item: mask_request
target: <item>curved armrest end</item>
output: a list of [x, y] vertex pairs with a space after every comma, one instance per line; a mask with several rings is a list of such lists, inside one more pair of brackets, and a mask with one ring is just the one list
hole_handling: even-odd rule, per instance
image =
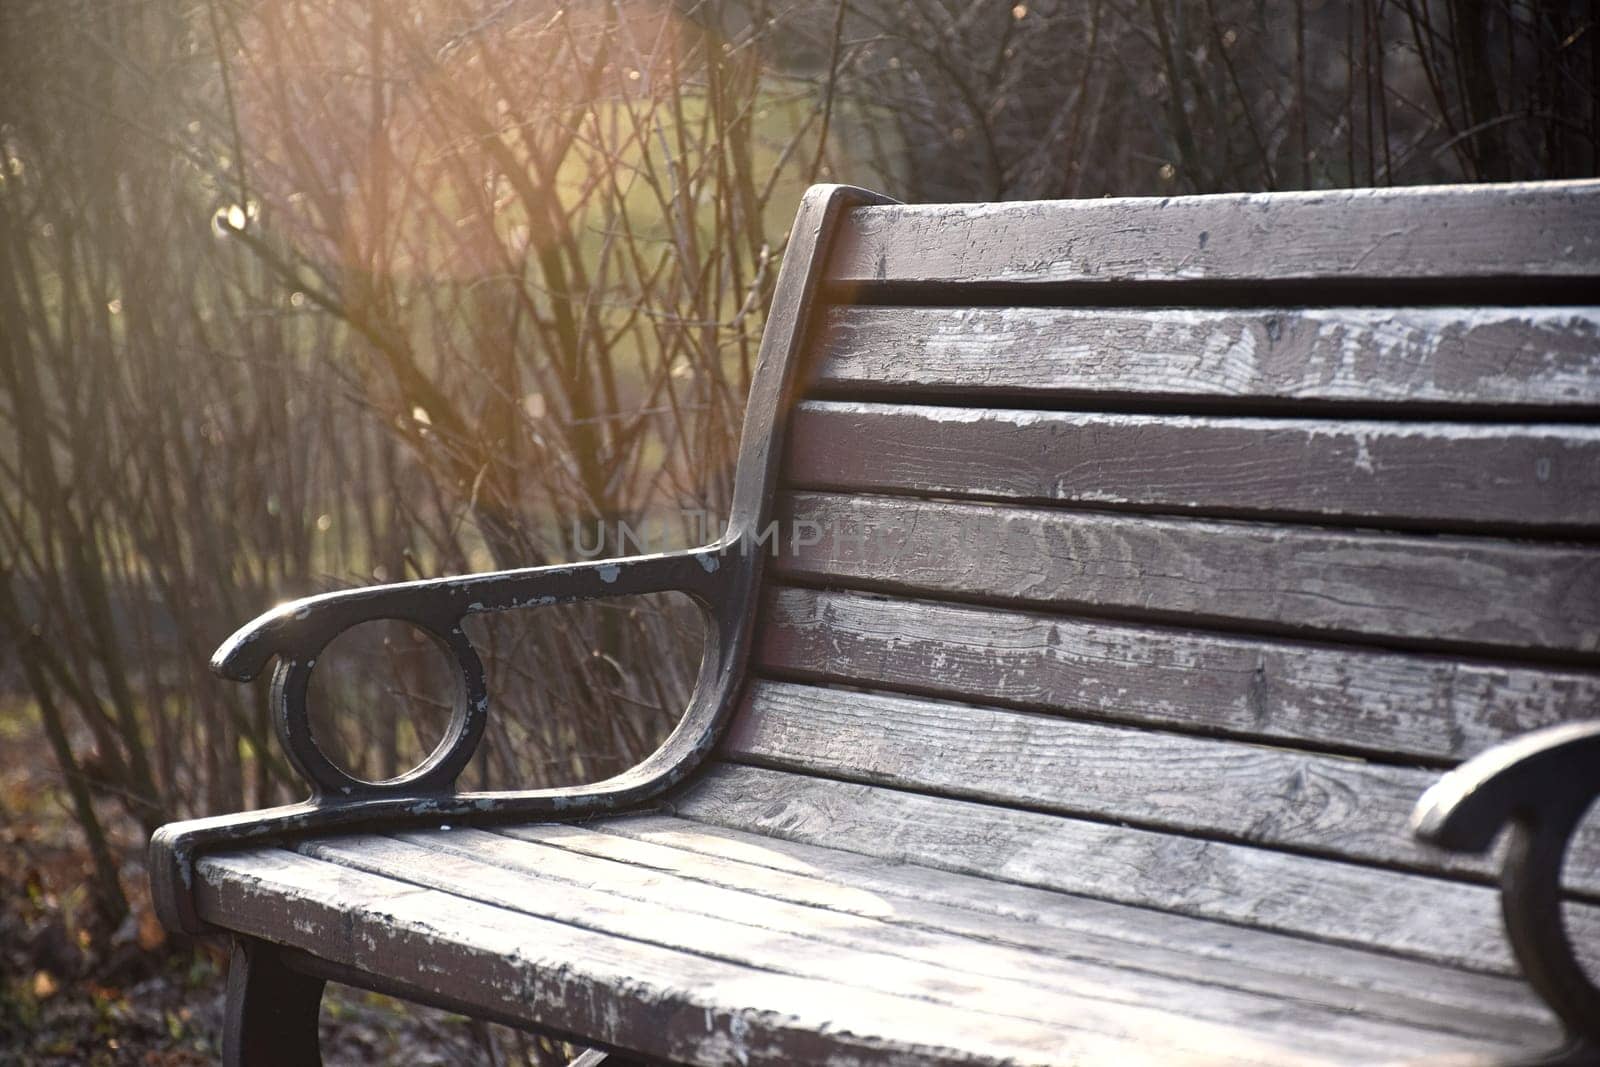
[[287, 624], [299, 612], [304, 601], [295, 601], [280, 606], [262, 614], [235, 631], [217, 647], [210, 660], [210, 669], [220, 677], [241, 682], [252, 680], [260, 674], [271, 660], [283, 650], [280, 642]]
[[1504, 825], [1519, 813], [1536, 819], [1542, 811], [1566, 810], [1600, 792], [1600, 722], [1582, 722], [1546, 728], [1494, 747], [1446, 774], [1421, 797], [1412, 815], [1413, 830], [1422, 841], [1455, 851], [1481, 852], [1487, 849]]
[[1422, 796], [1413, 814], [1413, 826], [1420, 839], [1453, 850], [1482, 852], [1505, 827], [1508, 839], [1500, 877], [1501, 908], [1510, 945], [1525, 977], [1562, 1021], [1575, 1047], [1590, 1053], [1600, 1044], [1600, 991], [1579, 960], [1563, 918], [1561, 880], [1568, 843], [1581, 818], [1600, 792], [1600, 721], [1550, 727], [1497, 746], [1450, 772]]

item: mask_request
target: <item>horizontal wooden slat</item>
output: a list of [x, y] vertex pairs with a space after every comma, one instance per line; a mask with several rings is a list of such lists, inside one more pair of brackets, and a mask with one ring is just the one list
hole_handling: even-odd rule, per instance
[[769, 592], [758, 633], [757, 661], [763, 670], [830, 681], [1055, 710], [1117, 721], [1290, 742], [1340, 750], [1443, 762], [1463, 759], [1527, 731], [1600, 715], [1600, 674], [1422, 655], [1371, 652], [1324, 645], [1203, 633], [1172, 627], [1130, 625], [1057, 615], [790, 587]]
[[[695, 887], [658, 876], [647, 880], [629, 879], [627, 870], [602, 870], [603, 861], [585, 860], [498, 835], [463, 828], [434, 835], [406, 835], [398, 841], [372, 835], [308, 841], [299, 848], [306, 855], [522, 913], [578, 925], [601, 933], [850, 988], [900, 993], [951, 1008], [986, 1012], [994, 1019], [1018, 1018], [1048, 1025], [1059, 1013], [1055, 1002], [1020, 983], [1019, 961], [1012, 954], [984, 952], [984, 945], [960, 945], [955, 938], [929, 938], [947, 952], [972, 952], [972, 967], [957, 975], [942, 967], [930, 967], [911, 939], [902, 939], [897, 955], [867, 948], [881, 930], [873, 924], [834, 923], [831, 938], [825, 914], [795, 915], [809, 910], [760, 897]], [[1089, 1016], [1089, 1028], [1103, 1033], [1120, 1024], [1114, 1013], [1095, 1018], [1097, 1004], [1080, 999], [1076, 1004], [1065, 986], [1050, 991]], [[1040, 973], [1040, 987], [1050, 990], [1049, 975]], [[1042, 972], [1050, 961], [1032, 960]]]
[[1358, 308], [1239, 310], [1074, 308], [871, 307], [832, 307], [827, 314], [813, 373], [816, 383], [830, 392], [912, 394], [926, 389], [969, 398], [986, 394], [1136, 405], [1188, 403], [1238, 409], [1295, 404], [1429, 405], [1445, 408], [1580, 410], [1600, 408], [1600, 310], [1593, 307], [1505, 308]]
[[[1497, 891], [1493, 888], [1225, 843], [772, 770], [724, 765], [704, 775], [698, 786], [673, 805], [679, 815], [737, 829], [1027, 885], [1507, 974], [1517, 973], [1504, 938]], [[1573, 904], [1565, 912], [1573, 940], [1600, 938], [1600, 907]]]
[[1363, 420], [1198, 417], [1068, 413], [814, 401], [801, 404], [792, 418], [785, 471], [788, 482], [801, 487], [1138, 507], [1169, 511], [1372, 521], [1443, 527], [1558, 527], [1575, 531], [1600, 527], [1600, 427], [1547, 424], [1394, 423]]
[[910, 928], [943, 930], [1068, 957], [1089, 959], [1340, 1008], [1346, 1011], [1496, 1037], [1549, 1032], [1551, 1014], [1524, 983], [1294, 938], [904, 864], [662, 816], [642, 815], [577, 826], [546, 824], [507, 828], [499, 832], [586, 855], [604, 856], [647, 872], [664, 871], [710, 885], [727, 886]]
[[[723, 748], [731, 757], [815, 774], [1001, 804], [1134, 824], [1207, 838], [1220, 838], [1435, 871], [1465, 872], [1489, 883], [1499, 870], [1498, 859], [1446, 852], [1418, 843], [1409, 830], [1409, 815], [1420, 795], [1438, 779], [1438, 772], [1263, 746], [1106, 725], [987, 707], [761, 680], [751, 685]], [[1586, 833], [1574, 841], [1571, 888], [1600, 893], [1600, 834]]]
[[1228, 989], [1211, 982], [1177, 978], [1070, 955], [1049, 953], [934, 929], [905, 927], [688, 879], [542, 845], [534, 841], [470, 830], [405, 835], [400, 841], [369, 836], [309, 842], [301, 848], [308, 855], [535, 915], [832, 984], [920, 998], [953, 1010], [1052, 1024], [1070, 1020], [1071, 1028], [1112, 1035], [1134, 1027], [1191, 1031], [1181, 1042], [1153, 1041], [1179, 1053], [1205, 1035], [1214, 1045], [1234, 1041], [1269, 1045], [1286, 1053], [1346, 1060], [1375, 1055], [1385, 1044], [1420, 1040], [1412, 1027], [1355, 1016], [1320, 1003]]
[[1464, 186], [1009, 203], [863, 207], [851, 211], [827, 262], [829, 280], [853, 283], [1050, 283], [1113, 280], [1359, 279], [1366, 280], [1600, 275], [1600, 181], [1484, 186]]
[[796, 492], [779, 495], [777, 513], [784, 542], [776, 562], [780, 575], [841, 584], [888, 585], [910, 591], [1091, 609], [1158, 619], [1211, 620], [1246, 626], [1493, 649], [1559, 650], [1593, 659], [1600, 650], [1600, 548], [1512, 543], [1480, 538], [1366, 533], [1236, 522], [1183, 520], [893, 498]]
[[786, 1064], [881, 1059], [894, 1050], [941, 1064], [1051, 1064], [1070, 1054], [1114, 1064], [1118, 1055], [1157, 1065], [1169, 1048], [1142, 1055], [1122, 1040], [974, 1012], [748, 967], [549, 920], [292, 853], [259, 850], [201, 858], [197, 865], [197, 901], [202, 917], [232, 930], [303, 949], [333, 963], [364, 970], [427, 994], [449, 997], [510, 1018], [617, 1044], [676, 1062]]

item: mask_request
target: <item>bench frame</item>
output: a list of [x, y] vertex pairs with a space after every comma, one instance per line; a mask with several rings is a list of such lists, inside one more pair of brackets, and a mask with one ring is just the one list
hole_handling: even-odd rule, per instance
[[[193, 897], [195, 858], [204, 850], [258, 844], [308, 832], [436, 824], [578, 819], [642, 808], [687, 781], [720, 741], [737, 704], [750, 651], [782, 444], [796, 376], [832, 237], [849, 208], [895, 202], [860, 188], [813, 186], [802, 201], [778, 278], [749, 398], [728, 525], [721, 539], [691, 550], [344, 590], [282, 604], [237, 631], [214, 653], [212, 669], [231, 680], [250, 681], [276, 657], [271, 698], [273, 721], [289, 760], [312, 788], [309, 800], [276, 808], [170, 824], [153, 835], [149, 874], [158, 915], [167, 927], [195, 935], [218, 932], [197, 915]], [[705, 614], [706, 647], [684, 719], [661, 748], [634, 768], [605, 781], [581, 787], [483, 793], [454, 790], [481, 738], [490, 708], [484, 669], [461, 624], [467, 615], [667, 591], [687, 593]], [[1600, 1063], [1600, 990], [1579, 964], [1560, 915], [1560, 875], [1568, 840], [1600, 790], [1600, 722], [1552, 727], [1503, 744], [1451, 771], [1419, 801], [1413, 826], [1422, 840], [1454, 851], [1483, 852], [1507, 828], [1510, 843], [1501, 874], [1502, 904], [1510, 945], [1527, 979], [1561, 1019], [1571, 1040], [1544, 1063]], [[382, 783], [359, 780], [339, 768], [317, 747], [308, 722], [307, 689], [317, 658], [332, 639], [353, 625], [395, 619], [419, 627], [453, 658], [461, 681], [456, 706], [444, 739], [418, 768]], [[228, 987], [224, 1057], [226, 1063], [317, 1062], [317, 1011], [325, 981], [336, 980], [417, 1000], [413, 991], [385, 988], [382, 978], [236, 934]], [[439, 1007], [494, 1019], [475, 1005], [433, 1001]], [[552, 1033], [587, 1045], [593, 1037]], [[526, 1029], [525, 1020], [495, 1019]]]

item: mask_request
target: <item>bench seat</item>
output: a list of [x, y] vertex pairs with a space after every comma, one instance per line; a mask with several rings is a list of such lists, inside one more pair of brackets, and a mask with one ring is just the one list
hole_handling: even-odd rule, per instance
[[[741, 814], [718, 796], [764, 796], [788, 786], [851, 807], [865, 788], [730, 765], [683, 801], [694, 817], [645, 813], [576, 825], [538, 824], [320, 837], [293, 846], [213, 854], [198, 862], [200, 914], [368, 975], [363, 984], [540, 1028], [606, 1034], [635, 1051], [686, 1062], [812, 1062], [878, 1061], [907, 1055], [929, 1063], [1256, 1063], [1503, 1062], [1550, 1048], [1561, 1036], [1554, 1018], [1519, 980], [1081, 896], [912, 862], [895, 862], [709, 821]], [[780, 828], [798, 812], [745, 812]]]

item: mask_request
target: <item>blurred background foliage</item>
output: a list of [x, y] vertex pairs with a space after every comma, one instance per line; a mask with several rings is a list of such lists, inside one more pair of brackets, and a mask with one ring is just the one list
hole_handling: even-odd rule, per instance
[[[91, 941], [126, 923], [141, 836], [167, 819], [281, 802], [299, 796], [268, 729], [264, 689], [222, 684], [205, 671], [208, 653], [234, 627], [278, 600], [340, 586], [589, 557], [690, 544], [713, 533], [729, 492], [738, 427], [767, 302], [799, 193], [813, 180], [853, 181], [910, 201], [1184, 193], [1580, 176], [1600, 173], [1600, 29], [1594, 2], [1427, 0], [701, 0], [425, 0], [5, 0], [0, 10], [0, 567], [0, 695], [10, 759], [44, 766], [85, 847]], [[495, 726], [467, 782], [492, 789], [591, 780], [623, 769], [674, 725], [698, 658], [698, 620], [683, 602], [656, 597], [491, 619], [474, 635], [491, 654]], [[450, 696], [446, 673], [405, 628], [374, 625], [343, 638], [318, 675], [323, 740], [366, 775], [392, 774], [420, 758]]]

